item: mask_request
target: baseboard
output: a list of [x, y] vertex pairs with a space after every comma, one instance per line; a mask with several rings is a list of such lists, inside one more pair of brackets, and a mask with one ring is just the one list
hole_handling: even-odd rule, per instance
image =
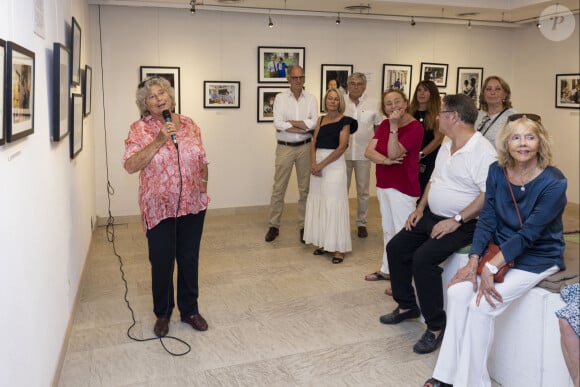
[[91, 241], [84, 260], [82, 272], [80, 278], [77, 289], [73, 305], [68, 321], [60, 351], [57, 365], [51, 385], [53, 387], [58, 387], [68, 347], [69, 340], [77, 309], [80, 302], [81, 291], [83, 286], [85, 273], [87, 264], [88, 256], [92, 250], [93, 239], [91, 235]]

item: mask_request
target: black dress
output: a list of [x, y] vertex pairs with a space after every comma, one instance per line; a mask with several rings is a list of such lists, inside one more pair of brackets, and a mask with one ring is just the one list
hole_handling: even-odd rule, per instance
[[[439, 150], [440, 146], [432, 152], [420, 160], [420, 166], [419, 181], [422, 195], [434, 169], [436, 157]], [[427, 124], [425, 120], [426, 112], [424, 111], [416, 111], [414, 114], [414, 118], [418, 120], [422, 125], [424, 129], [423, 142], [422, 140], [421, 149], [424, 149], [434, 138], [434, 130], [427, 128]]]

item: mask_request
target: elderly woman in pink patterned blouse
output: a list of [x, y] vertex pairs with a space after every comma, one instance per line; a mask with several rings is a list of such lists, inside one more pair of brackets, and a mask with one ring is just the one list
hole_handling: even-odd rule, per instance
[[198, 297], [198, 269], [199, 251], [205, 214], [209, 201], [207, 194], [208, 171], [206, 154], [201, 141], [200, 129], [192, 119], [172, 112], [175, 106], [174, 90], [166, 79], [152, 76], [140, 84], [136, 93], [136, 102], [142, 118], [131, 125], [125, 144], [124, 167], [129, 173], [139, 172], [139, 204], [144, 228], [148, 240], [149, 258], [151, 266], [154, 312], [157, 318], [154, 328], [155, 336], [162, 337], [167, 335], [172, 311], [175, 305], [174, 298], [173, 274], [175, 259], [178, 265], [177, 288], [177, 303], [182, 321], [201, 331], [208, 330], [208, 324], [199, 313], [197, 301]]

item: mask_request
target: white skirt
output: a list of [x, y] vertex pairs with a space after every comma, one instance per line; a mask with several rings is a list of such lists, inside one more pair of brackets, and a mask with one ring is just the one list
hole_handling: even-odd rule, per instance
[[[323, 169], [321, 177], [310, 175], [310, 187], [306, 205], [304, 236], [304, 241], [331, 252], [352, 252], [352, 244], [350, 232], [349, 209], [345, 160], [343, 155]], [[316, 149], [316, 159], [318, 163], [334, 151], [330, 149]]]

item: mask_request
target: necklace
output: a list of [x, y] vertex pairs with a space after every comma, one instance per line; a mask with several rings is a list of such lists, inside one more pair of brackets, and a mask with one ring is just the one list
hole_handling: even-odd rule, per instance
[[536, 169], [535, 165], [534, 167], [526, 171], [527, 170], [522, 169], [519, 174], [520, 188], [521, 192], [525, 192], [526, 190], [525, 184], [529, 183], [530, 179], [530, 175], [534, 176], [533, 175]]

